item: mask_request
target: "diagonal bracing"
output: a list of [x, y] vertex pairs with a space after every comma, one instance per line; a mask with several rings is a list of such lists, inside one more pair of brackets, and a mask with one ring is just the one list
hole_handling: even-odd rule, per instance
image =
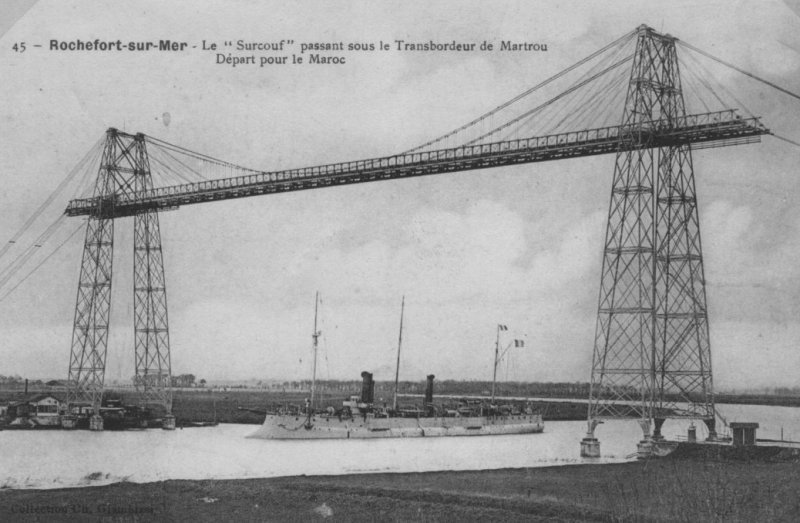
[[[654, 436], [660, 435], [661, 424], [667, 417], [693, 417], [705, 420], [713, 431], [714, 408], [710, 350], [700, 235], [690, 143], [644, 149], [636, 149], [634, 144], [617, 154], [604, 252], [591, 379], [589, 422], [590, 435], [600, 419], [634, 417], [640, 419], [646, 437], [652, 420], [656, 420]], [[634, 126], [643, 121], [658, 120], [668, 129], [675, 129], [686, 114], [674, 39], [643, 26], [639, 31], [622, 124]]]
[[[108, 131], [95, 191], [95, 206], [88, 218], [74, 321], [68, 380], [68, 404], [75, 412], [82, 405], [90, 405], [95, 415], [99, 415], [103, 392], [111, 301], [115, 201], [119, 198], [135, 198], [153, 187], [144, 136], [119, 133], [112, 129]], [[158, 217], [156, 210], [142, 210], [134, 215], [134, 285], [135, 385], [143, 403], [162, 405], [168, 415], [171, 411], [171, 377], [166, 294]]]

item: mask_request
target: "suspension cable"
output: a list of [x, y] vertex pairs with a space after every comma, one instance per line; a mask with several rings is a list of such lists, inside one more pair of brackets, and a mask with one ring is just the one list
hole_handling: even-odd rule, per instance
[[[692, 72], [691, 65], [688, 60], [684, 62], [686, 69], [696, 75], [697, 79], [710, 91], [723, 107], [728, 107], [726, 103], [720, 97], [710, 84], [708, 79], [712, 79], [713, 76], [706, 66], [695, 56], [691, 53], [685, 54], [698, 68], [702, 74]], [[726, 88], [722, 82], [717, 81], [716, 83], [719, 89], [728, 96], [736, 103], [736, 107], [740, 108], [751, 117], [754, 117], [753, 113], [730, 91]]]
[[253, 173], [260, 173], [263, 171], [258, 171], [254, 169], [244, 167], [200, 153], [195, 152], [180, 146], [172, 144], [145, 134], [145, 139], [152, 144], [186, 155], [193, 157], [200, 160], [216, 164], [221, 166], [233, 168]]
[[[736, 106], [742, 109], [747, 115], [751, 117], [756, 117], [751, 110], [740, 100], [736, 96], [733, 92], [726, 88], [724, 83], [720, 81], [716, 81], [721, 91], [731, 97], [736, 104]], [[701, 68], [707, 75], [710, 79], [712, 77], [711, 73], [697, 57], [691, 57]]]
[[1, 296], [0, 297], [0, 301], [4, 300], [41, 267], [67, 243], [83, 228], [83, 222], [81, 222], [64, 241], [63, 241], [31, 270], [18, 282]]
[[24, 265], [49, 239], [64, 223], [67, 217], [61, 213], [56, 220], [50, 224], [44, 232], [30, 245], [22, 252], [10, 263], [0, 271], [0, 288], [4, 285], [15, 275], [21, 270]]
[[[611, 80], [597, 86], [594, 91], [584, 90], [580, 97], [563, 105], [567, 107], [559, 107], [555, 114], [547, 116], [542, 111], [542, 122], [537, 122], [535, 127], [533, 115], [528, 118], [528, 122], [520, 125], [515, 131], [520, 131], [526, 128], [533, 132], [529, 136], [553, 134], [571, 116], [589, 112], [586, 102], [588, 96], [590, 103], [608, 92], [608, 85], [616, 80], [610, 75]], [[576, 80], [576, 84], [594, 76], [597, 72], [616, 60], [624, 50], [624, 46], [620, 46], [615, 52], [609, 55], [605, 61], [601, 61]], [[560, 119], [555, 125], [551, 125], [555, 119]]]
[[412, 153], [446, 139], [490, 117], [499, 111], [513, 104], [588, 62], [610, 49], [628, 41], [636, 34], [636, 30], [625, 34], [621, 37], [569, 67], [520, 94], [508, 101], [500, 105], [458, 128], [446, 134], [406, 151], [400, 154], [407, 154]]
[[44, 201], [24, 223], [20, 229], [0, 248], [0, 259], [2, 259], [13, 245], [28, 231], [33, 224], [44, 212], [47, 208], [55, 199], [75, 177], [79, 172], [83, 171], [86, 166], [96, 154], [102, 141], [96, 143], [73, 168]]
[[472, 140], [465, 143], [464, 146], [468, 146], [480, 141], [528, 117], [537, 111], [552, 104], [553, 103], [606, 73], [631, 60], [634, 55], [630, 55], [625, 58], [606, 68], [602, 71], [583, 81], [573, 86], [569, 89], [535, 108], [530, 110], [502, 125]]
[[149, 151], [151, 160], [154, 166], [163, 168], [163, 174], [165, 178], [167, 174], [171, 174], [173, 180], [177, 179], [177, 184], [188, 184], [195, 183], [195, 181], [178, 171], [160, 157], [161, 154], [166, 154], [166, 151], [160, 150], [158, 148], [154, 148]]
[[167, 148], [161, 148], [157, 147], [155, 148], [161, 152], [188, 171], [194, 174], [202, 181], [206, 181], [206, 177], [201, 174], [187, 165], [179, 159], [170, 153]]
[[[575, 125], [578, 121], [595, 122], [597, 117], [592, 118], [593, 111], [602, 105], [605, 100], [606, 103], [604, 109], [611, 105], [606, 96], [609, 92], [613, 93], [610, 99], [616, 99], [624, 89], [616, 89], [611, 87], [623, 83], [628, 78], [628, 74], [618, 74], [617, 76], [609, 75], [607, 80], [599, 85], [593, 92], [589, 91], [585, 91], [582, 99], [575, 101], [571, 107], [567, 107], [566, 113], [552, 129], [543, 134], [555, 134], [558, 129], [562, 129], [569, 130], [570, 125]], [[596, 127], [596, 125], [591, 124], [582, 126], [583, 128], [592, 127]], [[564, 125], [567, 121], [568, 125]]]
[[[704, 95], [706, 94], [701, 88], [702, 86], [700, 81], [697, 77], [697, 74], [688, 62], [684, 62], [684, 66], [681, 73], [681, 81], [686, 105], [688, 106], [695, 103], [694, 98], [699, 102], [705, 112], [710, 112], [712, 111], [710, 107], [706, 102]], [[688, 94], [694, 94], [692, 98], [687, 97]]]

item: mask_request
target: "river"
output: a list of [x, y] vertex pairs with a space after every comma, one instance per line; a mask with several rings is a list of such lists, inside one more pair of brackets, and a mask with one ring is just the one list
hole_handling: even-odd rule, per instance
[[[268, 477], [295, 475], [464, 470], [551, 466], [589, 462], [617, 462], [628, 461], [642, 435], [636, 421], [609, 421], [599, 426], [595, 434], [600, 439], [602, 458], [587, 461], [579, 457], [579, 442], [587, 428], [584, 421], [546, 422], [544, 433], [531, 435], [360, 440], [275, 441], [246, 439], [257, 427], [253, 425], [224, 424], [216, 427], [179, 429], [175, 431], [149, 430], [116, 432], [0, 430], [0, 488], [54, 488], [99, 485], [122, 481], [147, 482], [171, 479], [222, 479]], [[800, 408], [747, 405], [718, 405], [719, 412], [729, 421], [756, 421], [760, 423], [758, 438], [780, 439], [782, 429], [785, 440], [800, 440]], [[668, 438], [685, 437], [689, 422], [668, 420], [663, 431]], [[706, 436], [705, 426], [698, 424], [698, 437]]]

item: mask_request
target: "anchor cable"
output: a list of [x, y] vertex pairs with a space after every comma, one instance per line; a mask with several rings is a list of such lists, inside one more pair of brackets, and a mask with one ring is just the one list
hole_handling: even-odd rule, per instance
[[18, 282], [1, 296], [0, 297], [0, 301], [5, 300], [10, 295], [31, 276], [48, 261], [83, 228], [83, 223], [80, 223], [69, 235], [69, 236], [58, 245], [42, 260]]
[[774, 134], [776, 133], [771, 133], [774, 137], [778, 139], [793, 145], [800, 147], [800, 143], [780, 135]]
[[58, 185], [44, 201], [24, 223], [20, 229], [0, 248], [0, 259], [2, 259], [10, 249], [30, 228], [33, 224], [47, 209], [79, 172], [84, 171], [86, 167], [97, 154], [102, 143], [102, 139], [93, 146]]
[[723, 65], [773, 88], [799, 100], [800, 100], [800, 94], [795, 93], [776, 84], [760, 77], [712, 55], [683, 41], [676, 39], [678, 44], [683, 46]]

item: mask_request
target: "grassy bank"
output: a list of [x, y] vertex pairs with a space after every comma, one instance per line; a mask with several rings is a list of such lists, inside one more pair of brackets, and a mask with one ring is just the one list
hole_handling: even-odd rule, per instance
[[700, 521], [795, 521], [800, 511], [800, 465], [790, 459], [752, 455], [728, 456], [700, 449], [678, 454], [675, 458], [611, 465], [588, 465], [488, 471], [358, 475], [215, 481], [170, 481], [146, 484], [124, 484], [78, 489], [0, 491], [0, 521], [50, 521], [114, 519], [118, 521], [303, 521], [327, 519], [334, 521]]

